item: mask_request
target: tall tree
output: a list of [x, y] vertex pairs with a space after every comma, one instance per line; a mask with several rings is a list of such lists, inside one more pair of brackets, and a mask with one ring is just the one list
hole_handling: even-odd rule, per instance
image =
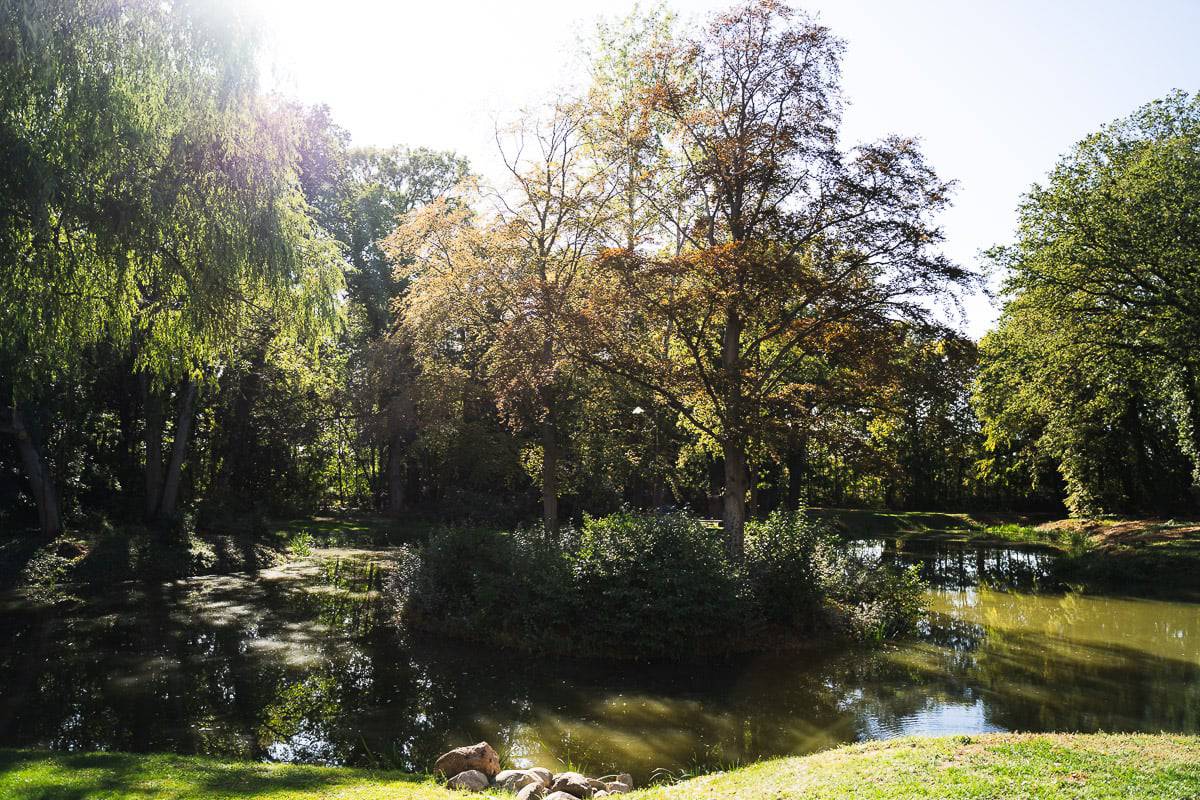
[[409, 217], [389, 241], [397, 260], [414, 259], [419, 270], [405, 308], [405, 325], [427, 354], [443, 354], [468, 347], [476, 347], [488, 382], [504, 414], [517, 427], [535, 426], [539, 432], [544, 526], [551, 531], [558, 529], [559, 463], [562, 448], [560, 412], [569, 401], [574, 381], [563, 342], [561, 310], [579, 290], [579, 275], [594, 254], [606, 210], [600, 194], [605, 188], [588, 156], [582, 135], [583, 116], [578, 104], [560, 100], [542, 117], [527, 118], [498, 139], [511, 182], [503, 191], [469, 193], [453, 204], [440, 201]]
[[[1009, 300], [998, 330], [984, 339], [979, 409], [997, 445], [1018, 432], [1010, 423], [1029, 414], [1016, 411], [1038, 407], [1032, 394], [1056, 392], [1056, 402], [1040, 406], [1042, 451], [1053, 454], [1068, 485], [1068, 505], [1079, 514], [1136, 504], [1137, 491], [1105, 473], [1097, 446], [1110, 437], [1101, 432], [1125, 431], [1138, 462], [1171, 460], [1161, 449], [1148, 449], [1163, 413], [1192, 464], [1194, 486], [1200, 487], [1200, 249], [1200, 99], [1178, 92], [1144, 107], [1081, 141], [1059, 162], [1044, 185], [1035, 185], [1020, 204], [1017, 242], [992, 253], [1006, 271]], [[1010, 375], [1028, 374], [1032, 383], [1007, 396], [996, 391]]]
[[924, 319], [930, 312], [918, 298], [938, 294], [970, 278], [934, 250], [942, 235], [931, 219], [948, 201], [949, 186], [926, 165], [914, 140], [894, 137], [842, 151], [837, 139], [841, 102], [838, 80], [842, 44], [825, 27], [773, 0], [759, 0], [712, 17], [704, 29], [629, 51], [628, 57], [649, 70], [653, 80], [637, 82], [638, 100], [651, 124], [636, 127], [637, 147], [653, 146], [653, 170], [626, 172], [635, 192], [651, 200], [661, 224], [633, 245], [614, 249], [601, 259], [573, 329], [586, 332], [581, 349], [592, 363], [645, 385], [663, 397], [698, 430], [716, 441], [724, 461], [724, 526], [732, 553], [742, 553], [749, 476], [747, 456], [755, 441], [779, 419], [779, 410], [803, 388], [797, 381], [807, 360], [841, 349], [860, 347], [897, 318]]
[[396, 325], [395, 309], [406, 293], [412, 276], [407, 264], [395, 264], [384, 250], [384, 241], [403, 216], [446, 195], [469, 174], [466, 160], [449, 152], [394, 147], [356, 149], [349, 154], [343, 243], [348, 247], [352, 269], [348, 276], [350, 324], [350, 399], [359, 412], [366, 441], [381, 455], [383, 480], [374, 493], [391, 515], [405, 510], [407, 474], [413, 458], [411, 450], [417, 434], [416, 368], [404, 341], [394, 336]]
[[[155, 520], [175, 515], [194, 404], [200, 383], [252, 309], [275, 305], [299, 328], [319, 324], [333, 315], [340, 278], [336, 247], [316, 229], [298, 186], [294, 164], [296, 131], [290, 113], [263, 101], [254, 91], [253, 37], [232, 8], [134, 0], [58, 0], [43, 4], [10, 3], [4, 7], [3, 118], [0, 141], [14, 169], [3, 186], [3, 257], [16, 268], [0, 274], [0, 291], [13, 300], [0, 313], [0, 349], [12, 395], [11, 418], [20, 422], [23, 405], [55, 381], [57, 373], [86, 347], [105, 340], [127, 347], [145, 388], [146, 513]], [[43, 531], [55, 533], [62, 519], [54, 510], [53, 482], [35, 445], [25, 466], [40, 502]], [[175, 404], [171, 450], [164, 454], [168, 391]], [[15, 425], [19, 442], [31, 426]]]

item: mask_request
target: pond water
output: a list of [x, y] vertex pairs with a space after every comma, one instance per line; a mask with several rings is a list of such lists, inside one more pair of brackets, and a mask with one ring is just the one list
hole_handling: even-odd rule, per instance
[[550, 766], [568, 763], [593, 771], [632, 771], [640, 782], [662, 769], [676, 774], [774, 755], [804, 753], [847, 742], [908, 734], [951, 734], [1011, 730], [1200, 732], [1200, 605], [1185, 602], [1064, 594], [1050, 592], [1050, 556], [1036, 551], [963, 545], [856, 544], [863, 557], [898, 563], [921, 562], [932, 583], [930, 618], [916, 639], [874, 650], [843, 649], [665, 665], [585, 662], [548, 655], [515, 655], [403, 636], [386, 618], [375, 561], [387, 560], [387, 552], [318, 551], [306, 561], [251, 576], [202, 577], [157, 586], [129, 585], [63, 610], [10, 601], [0, 610], [0, 745], [194, 753], [252, 759], [427, 769], [436, 755], [453, 745], [487, 739], [507, 758]]

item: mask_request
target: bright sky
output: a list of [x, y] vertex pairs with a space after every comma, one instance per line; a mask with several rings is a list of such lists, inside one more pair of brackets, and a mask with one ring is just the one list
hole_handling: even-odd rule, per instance
[[[1200, 0], [976, 0], [807, 0], [796, 5], [814, 13], [848, 43], [843, 85], [850, 102], [843, 131], [847, 144], [897, 132], [921, 137], [927, 157], [941, 175], [959, 181], [954, 208], [943, 216], [949, 256], [979, 268], [979, 250], [1011, 238], [1018, 196], [1052, 167], [1057, 157], [1084, 135], [1174, 88], [1200, 91]], [[304, 101], [326, 103], [357, 144], [426, 146], [460, 152], [484, 175], [496, 175], [497, 165], [492, 123], [572, 82], [575, 44], [600, 15], [621, 16], [634, 6], [633, 0], [497, 0], [492, 2], [352, 0], [246, 0], [259, 8], [266, 21], [277, 86]], [[976, 337], [996, 319], [993, 304], [981, 296], [968, 299], [963, 329]], [[686, 18], [729, 6], [732, 0], [676, 0], [668, 4]]]

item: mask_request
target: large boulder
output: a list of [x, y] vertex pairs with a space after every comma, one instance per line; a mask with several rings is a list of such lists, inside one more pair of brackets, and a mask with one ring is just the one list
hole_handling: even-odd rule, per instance
[[463, 790], [473, 792], [481, 792], [489, 787], [489, 779], [484, 773], [478, 770], [466, 770], [455, 775], [447, 781], [446, 788]]
[[576, 798], [590, 798], [594, 792], [594, 790], [587, 777], [577, 772], [565, 772], [556, 774], [550, 788], [552, 793], [565, 793]]
[[503, 770], [495, 776], [494, 782], [497, 787], [505, 791], [516, 793], [526, 786], [535, 783], [541, 786], [542, 782], [540, 777], [533, 774], [528, 770]]
[[546, 792], [545, 787], [539, 782], [535, 782], [527, 785], [517, 793], [517, 800], [542, 800]]
[[455, 748], [439, 757], [435, 764], [435, 770], [446, 776], [455, 776], [465, 771], [476, 770], [482, 773], [489, 779], [497, 775], [500, 770], [499, 757], [495, 750], [486, 742], [480, 742], [473, 745]]
[[544, 788], [548, 790], [553, 782], [553, 774], [549, 769], [538, 767], [527, 769], [526, 771], [535, 776], [540, 780]]

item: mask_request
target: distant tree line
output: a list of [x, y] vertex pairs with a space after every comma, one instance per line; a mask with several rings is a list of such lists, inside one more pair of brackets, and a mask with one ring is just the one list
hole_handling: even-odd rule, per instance
[[747, 518], [800, 503], [908, 508], [1068, 508], [1079, 513], [1185, 507], [1193, 502], [1200, 426], [1197, 374], [1197, 102], [1179, 93], [1084, 141], [1023, 201], [1018, 242], [991, 254], [1009, 278], [1002, 321], [979, 345], [943, 324], [936, 310], [978, 279], [940, 254], [937, 216], [952, 194], [909, 137], [848, 146], [839, 139], [841, 42], [826, 27], [774, 0], [755, 0], [691, 27], [658, 10], [599, 27], [591, 43], [591, 83], [574, 97], [559, 97], [496, 132], [506, 179], [491, 186], [452, 152], [355, 147], [326, 111], [267, 94], [257, 85], [256, 34], [235, 5], [152, 0], [1, 0], [0, 18], [0, 434], [0, 525], [55, 534], [95, 513], [169, 529], [184, 515], [291, 514], [346, 509], [512, 520], [540, 513], [547, 530], [583, 511], [682, 506], [721, 519], [735, 552]]

